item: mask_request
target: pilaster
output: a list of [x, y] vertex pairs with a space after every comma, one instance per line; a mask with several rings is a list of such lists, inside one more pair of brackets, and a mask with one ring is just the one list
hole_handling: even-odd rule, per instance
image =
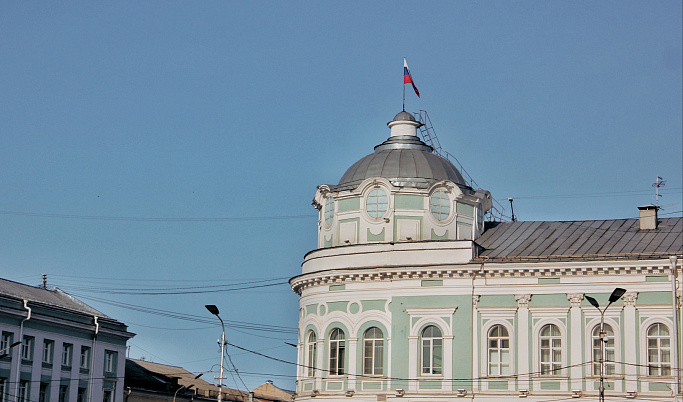
[[518, 304], [517, 313], [517, 328], [518, 334], [517, 351], [516, 355], [518, 364], [518, 389], [523, 390], [530, 390], [531, 385], [530, 380], [532, 370], [530, 366], [530, 352], [529, 348], [530, 340], [529, 310], [528, 306], [531, 299], [531, 294], [514, 295]]
[[[623, 295], [624, 307], [624, 328], [623, 332], [624, 340], [624, 355], [623, 360], [625, 363], [623, 366], [624, 368], [626, 392], [637, 391], [637, 376], [638, 372], [637, 359], [638, 351], [636, 346], [638, 338], [638, 327], [636, 319], [636, 301], [638, 296], [638, 292], [628, 292]], [[646, 345], [641, 345], [641, 347], [646, 347]]]
[[570, 333], [571, 351], [568, 363], [570, 367], [571, 390], [583, 390], [583, 372], [584, 368], [582, 364], [583, 363], [582, 330], [583, 329], [582, 320], [581, 302], [584, 296], [583, 293], [567, 294], [567, 297], [570, 302]]

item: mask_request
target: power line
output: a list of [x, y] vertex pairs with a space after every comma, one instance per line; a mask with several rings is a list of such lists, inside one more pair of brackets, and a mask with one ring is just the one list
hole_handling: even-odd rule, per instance
[[239, 217], [182, 217], [178, 218], [162, 217], [141, 217], [119, 216], [106, 216], [90, 215], [68, 214], [44, 213], [20, 211], [11, 211], [1, 210], [0, 215], [26, 216], [31, 217], [71, 219], [87, 220], [110, 221], [143, 222], [231, 222], [252, 221], [275, 220], [303, 219], [310, 218], [316, 218], [319, 216], [313, 214], [301, 215], [287, 215], [265, 216]]

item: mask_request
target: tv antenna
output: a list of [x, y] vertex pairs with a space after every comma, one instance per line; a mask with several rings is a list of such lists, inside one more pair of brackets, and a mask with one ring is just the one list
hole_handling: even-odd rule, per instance
[[658, 176], [657, 175], [655, 183], [652, 184], [652, 187], [656, 188], [656, 207], [659, 208], [659, 198], [661, 197], [659, 194], [659, 189], [660, 187], [664, 187], [666, 183], [667, 182], [660, 177]]

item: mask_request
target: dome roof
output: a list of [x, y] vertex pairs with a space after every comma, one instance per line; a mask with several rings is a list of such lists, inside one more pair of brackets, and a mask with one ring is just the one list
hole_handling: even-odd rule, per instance
[[[379, 177], [388, 179], [396, 186], [422, 188], [426, 188], [438, 181], [447, 180], [462, 186], [467, 186], [466, 182], [456, 167], [450, 161], [432, 152], [433, 148], [423, 142], [415, 135], [400, 135], [391, 137], [381, 144], [376, 146], [374, 152], [362, 158], [351, 166], [344, 174], [335, 188], [338, 191], [356, 188], [363, 180], [373, 177]], [[415, 122], [415, 118], [408, 112], [402, 111], [389, 124], [400, 121]]]

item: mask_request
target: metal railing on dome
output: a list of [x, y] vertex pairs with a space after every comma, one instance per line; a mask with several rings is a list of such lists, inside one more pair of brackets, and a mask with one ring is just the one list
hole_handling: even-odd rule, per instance
[[[443, 149], [436, 134], [428, 114], [426, 110], [420, 110], [414, 114], [419, 122], [421, 123], [420, 132], [424, 142], [432, 147], [436, 154], [444, 158], [457, 165], [468, 186], [474, 189], [482, 189], [466, 170], [456, 157]], [[487, 213], [490, 220], [498, 221], [513, 220], [504, 214], [505, 207], [493, 197], [494, 204], [492, 210]]]

